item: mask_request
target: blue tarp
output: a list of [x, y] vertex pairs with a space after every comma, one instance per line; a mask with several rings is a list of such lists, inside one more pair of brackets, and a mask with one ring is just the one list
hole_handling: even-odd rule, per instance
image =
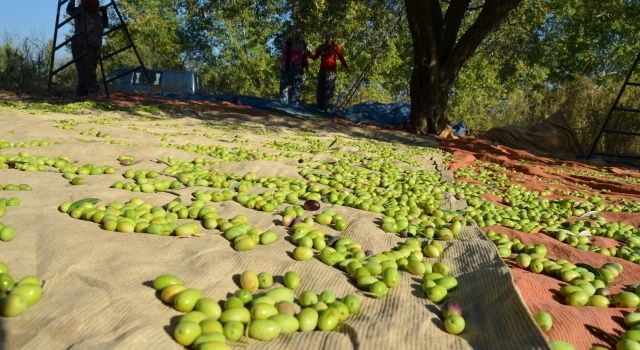
[[263, 109], [273, 110], [283, 112], [295, 116], [306, 118], [326, 118], [337, 117], [349, 120], [353, 122], [357, 122], [387, 126], [398, 126], [409, 122], [410, 116], [410, 104], [405, 102], [392, 103], [388, 104], [369, 102], [361, 103], [350, 107], [342, 111], [338, 111], [331, 113], [322, 111], [314, 105], [307, 104], [293, 105], [283, 103], [279, 101], [249, 96], [231, 95], [191, 95], [163, 94], [164, 97], [179, 99], [185, 99], [217, 101], [226, 101], [241, 105], [245, 105]]
[[408, 123], [410, 119], [411, 108], [409, 103], [402, 102], [386, 104], [370, 102], [365, 102], [350, 107], [343, 111], [338, 113], [339, 116], [354, 122], [361, 122], [375, 124], [385, 126], [397, 126]]

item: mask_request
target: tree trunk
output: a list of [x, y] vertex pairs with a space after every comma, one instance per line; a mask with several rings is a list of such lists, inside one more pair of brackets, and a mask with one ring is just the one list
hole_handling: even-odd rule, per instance
[[405, 0], [405, 7], [413, 42], [414, 54], [413, 70], [410, 86], [411, 108], [411, 118], [409, 126], [414, 132], [421, 134], [429, 133], [438, 134], [448, 125], [446, 112], [449, 90], [463, 64], [474, 52], [491, 29], [515, 7], [522, 0], [485, 0], [476, 18], [461, 36], [459, 31], [466, 14], [470, 11], [471, 0], [447, 0], [446, 13], [443, 13], [440, 0]]
[[447, 79], [447, 72], [441, 64], [438, 47], [439, 27], [442, 20], [438, 1], [407, 0], [406, 8], [413, 41], [414, 53], [414, 62], [410, 86], [411, 108], [410, 130], [419, 134], [438, 134], [448, 123], [446, 116], [446, 107], [450, 85], [453, 79]]
[[411, 115], [410, 126], [413, 131], [419, 134], [438, 134], [447, 126], [448, 122], [446, 111], [449, 90], [451, 83], [438, 72], [421, 65], [416, 65], [413, 70], [410, 86], [411, 108]]

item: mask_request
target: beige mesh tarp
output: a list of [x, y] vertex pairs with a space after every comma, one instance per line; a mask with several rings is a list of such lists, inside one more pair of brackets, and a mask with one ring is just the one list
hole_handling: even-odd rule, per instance
[[[181, 349], [170, 336], [172, 327], [180, 313], [164, 305], [147, 283], [164, 272], [182, 276], [188, 286], [201, 289], [205, 295], [221, 300], [238, 289], [232, 277], [248, 269], [280, 275], [289, 270], [296, 270], [303, 279], [298, 291], [332, 289], [338, 297], [359, 292], [345, 274], [316, 260], [297, 262], [288, 255], [295, 247], [285, 239], [287, 231], [276, 223], [279, 216], [247, 209], [232, 201], [214, 204], [223, 218], [245, 213], [255, 227], [273, 228], [280, 238], [276, 243], [247, 252], [235, 252], [217, 230], [205, 231], [205, 236], [185, 239], [138, 234], [124, 234], [105, 231], [93, 223], [74, 219], [56, 210], [63, 201], [97, 196], [104, 204], [115, 200], [126, 201], [135, 197], [161, 205], [176, 197], [167, 193], [143, 194], [108, 188], [119, 179], [125, 167], [118, 166], [116, 175], [87, 176], [88, 185], [72, 186], [58, 172], [22, 172], [15, 170], [0, 170], [0, 183], [29, 183], [34, 189], [29, 192], [0, 192], [0, 197], [17, 196], [23, 201], [21, 206], [8, 208], [7, 215], [0, 220], [17, 228], [16, 238], [10, 242], [0, 242], [0, 260], [8, 263], [14, 276], [35, 274], [45, 280], [43, 299], [17, 318], [0, 318], [0, 349]], [[448, 335], [442, 328], [437, 306], [429, 302], [420, 291], [418, 279], [403, 272], [401, 285], [379, 300], [361, 295], [362, 311], [347, 321], [335, 332], [298, 333], [280, 337], [270, 342], [245, 341], [232, 344], [237, 348], [272, 349], [548, 349], [547, 343], [531, 318], [513, 283], [509, 270], [499, 257], [495, 248], [478, 229], [467, 227], [460, 238], [447, 247], [444, 256], [460, 284], [450, 297], [464, 305], [467, 328], [460, 336]], [[296, 135], [286, 128], [263, 136], [255, 136], [250, 128], [231, 131], [211, 128], [203, 121], [187, 118], [142, 121], [127, 115], [111, 114], [72, 116], [80, 124], [73, 130], [56, 129], [52, 121], [71, 117], [59, 114], [32, 115], [0, 109], [1, 138], [13, 140], [47, 139], [53, 145], [27, 149], [29, 153], [50, 156], [67, 155], [81, 164], [89, 163], [115, 165], [118, 155], [131, 154], [141, 162], [129, 168], [162, 170], [163, 166], [151, 160], [170, 156], [189, 161], [199, 155], [160, 146], [163, 142], [235, 145], [228, 141], [238, 134], [245, 140], [244, 147], [256, 147], [272, 138], [287, 139]], [[375, 252], [391, 249], [402, 239], [383, 232], [375, 222], [379, 215], [345, 207], [334, 207], [348, 220], [349, 228], [343, 233]], [[297, 162], [291, 158], [280, 161], [259, 161], [221, 164], [221, 170], [241, 174], [251, 171], [259, 176], [276, 175], [297, 176]], [[80, 133], [95, 127], [112, 136], [102, 139]], [[115, 119], [111, 126], [87, 123], [103, 116]], [[177, 191], [187, 204], [195, 187]], [[211, 137], [161, 134], [194, 131]], [[465, 202], [452, 200], [445, 206], [454, 209], [461, 208]], [[20, 149], [4, 149], [1, 154], [16, 153]], [[330, 140], [338, 134], [321, 135]], [[442, 171], [442, 160], [434, 159]], [[339, 234], [325, 227], [327, 234]], [[104, 142], [116, 139], [120, 144]]]

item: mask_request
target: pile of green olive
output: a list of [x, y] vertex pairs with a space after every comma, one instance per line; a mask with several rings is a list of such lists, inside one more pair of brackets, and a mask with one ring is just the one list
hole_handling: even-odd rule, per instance
[[0, 169], [7, 168], [12, 168], [23, 171], [35, 172], [36, 171], [48, 171], [50, 167], [57, 169], [65, 179], [70, 180], [70, 184], [77, 185], [85, 184], [86, 180], [79, 176], [84, 175], [91, 175], [114, 174], [115, 170], [112, 166], [89, 164], [79, 166], [73, 165], [69, 158], [64, 156], [60, 156], [55, 158], [50, 158], [43, 156], [33, 156], [25, 152], [21, 152], [16, 155], [0, 155]]
[[126, 155], [119, 155], [117, 159], [120, 165], [124, 166], [128, 166], [132, 165], [136, 162], [134, 157], [130, 155], [124, 154]]
[[104, 230], [126, 233], [138, 232], [164, 236], [174, 235], [181, 237], [195, 236], [201, 232], [201, 226], [196, 223], [179, 223], [177, 219], [198, 219], [204, 223], [208, 220], [217, 218], [217, 212], [214, 207], [206, 205], [202, 202], [195, 201], [189, 206], [184, 205], [178, 200], [174, 200], [163, 206], [156, 206], [151, 203], [135, 198], [126, 203], [114, 202], [107, 205], [97, 205], [98, 199], [91, 198], [73, 202], [69, 201], [62, 203], [59, 207], [59, 211], [67, 214], [73, 218], [99, 223]]
[[265, 341], [273, 340], [281, 334], [319, 330], [330, 331], [335, 329], [360, 309], [359, 299], [352, 294], [338, 300], [331, 291], [326, 290], [319, 294], [312, 291], [302, 291], [297, 298], [294, 292], [300, 285], [300, 276], [294, 271], [289, 271], [282, 276], [284, 287], [274, 286], [273, 276], [267, 272], [258, 273], [251, 271], [244, 271], [240, 277], [240, 288], [221, 303], [204, 296], [200, 290], [186, 287], [181, 279], [173, 275], [160, 275], [153, 281], [153, 285], [159, 294], [159, 298], [165, 303], [171, 305], [178, 311], [185, 313], [180, 319], [173, 331], [174, 340], [181, 345], [198, 350], [211, 350], [230, 349], [226, 341], [236, 341], [247, 335], [254, 340]]
[[236, 193], [228, 189], [227, 190], [219, 191], [213, 190], [199, 189], [192, 193], [193, 198], [199, 200], [207, 202], [220, 202], [232, 200]]
[[274, 160], [278, 159], [278, 156], [252, 149], [242, 147], [232, 148], [216, 145], [199, 145], [188, 143], [190, 144], [179, 145], [171, 144], [167, 146], [188, 152], [192, 152], [200, 155], [219, 159], [228, 162], [256, 160]]
[[292, 226], [292, 242], [297, 245], [293, 253], [294, 259], [303, 261], [312, 259], [314, 255], [314, 248], [318, 253], [318, 259], [328, 265], [337, 267], [345, 272], [354, 280], [357, 287], [372, 296], [377, 298], [386, 296], [389, 288], [395, 288], [399, 282], [399, 270], [404, 270], [415, 276], [423, 276], [422, 290], [430, 301], [437, 303], [445, 299], [449, 291], [454, 289], [458, 283], [456, 278], [449, 275], [449, 267], [443, 262], [430, 263], [426, 258], [437, 258], [443, 255], [444, 247], [442, 243], [434, 240], [422, 242], [415, 238], [410, 238], [393, 250], [374, 255], [369, 251], [365, 251], [361, 245], [346, 237], [331, 239], [327, 245], [327, 238], [323, 231], [313, 227], [313, 221], [307, 219]]
[[32, 172], [37, 171], [47, 171], [48, 167], [61, 168], [69, 163], [69, 159], [63, 155], [53, 159], [43, 156], [32, 156], [27, 152], [23, 151], [16, 154], [0, 155], [0, 169], [6, 169], [11, 168], [19, 170]]
[[[277, 235], [275, 232], [267, 230], [267, 231], [257, 228], [251, 226], [247, 217], [243, 215], [238, 215], [229, 220], [218, 218], [216, 222], [216, 226], [219, 230], [223, 232], [223, 237], [232, 243], [235, 250], [240, 251], [246, 251], [254, 249], [259, 244], [266, 245], [274, 243], [277, 239]], [[210, 229], [215, 227], [212, 227], [205, 222], [205, 227]]]
[[64, 119], [62, 120], [54, 121], [55, 126], [64, 130], [68, 130], [72, 129], [79, 124], [73, 119]]
[[315, 222], [322, 225], [332, 225], [334, 229], [338, 231], [342, 231], [346, 230], [347, 226], [346, 221], [342, 215], [338, 214], [331, 210], [325, 210], [320, 213], [316, 214], [314, 217]]
[[12, 317], [17, 316], [25, 312], [27, 308], [32, 306], [38, 302], [42, 296], [42, 282], [35, 276], [25, 276], [15, 282], [14, 278], [10, 275], [8, 266], [4, 263], [0, 261], [0, 315], [7, 317]]
[[640, 288], [630, 291], [625, 291], [611, 296], [607, 287], [617, 276], [623, 272], [623, 266], [617, 262], [605, 263], [601, 268], [597, 269], [585, 264], [574, 264], [564, 259], [554, 260], [546, 257], [547, 251], [546, 246], [539, 244], [526, 246], [517, 239], [510, 239], [504, 234], [498, 234], [493, 231], [489, 231], [486, 236], [497, 245], [501, 258], [512, 258], [512, 251], [518, 254], [515, 258], [515, 262], [519, 267], [535, 273], [542, 273], [570, 284], [560, 288], [560, 293], [567, 305], [576, 306], [590, 306], [607, 308], [611, 305], [626, 308], [632, 308], [640, 305]]
[[37, 147], [48, 146], [50, 142], [43, 140], [33, 140], [27, 141], [13, 142], [6, 140], [0, 139], [0, 149], [13, 148]]
[[617, 342], [616, 347], [617, 350], [629, 350], [640, 349], [640, 314], [640, 310], [636, 310], [636, 312], [629, 313], [624, 316], [624, 323], [627, 329], [621, 334], [620, 338]]
[[134, 183], [128, 182], [116, 181], [111, 187], [113, 188], [136, 192], [152, 193], [165, 191], [169, 189], [179, 189], [184, 187], [180, 182], [174, 179], [161, 179], [159, 173], [153, 170], [152, 171], [127, 169], [122, 176], [127, 179], [133, 179]]
[[[11, 241], [15, 237], [16, 231], [14, 227], [0, 222], [0, 241]], [[20, 201], [16, 196], [11, 198], [0, 198], [0, 218], [6, 214], [6, 207], [11, 206], [16, 206], [20, 205]]]
[[30, 185], [26, 184], [0, 184], [0, 191], [4, 190], [5, 191], [31, 191], [32, 189]]

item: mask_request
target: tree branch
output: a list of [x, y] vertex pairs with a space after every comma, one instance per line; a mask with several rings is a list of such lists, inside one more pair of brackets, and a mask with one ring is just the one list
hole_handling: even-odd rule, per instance
[[440, 43], [440, 54], [442, 58], [449, 54], [451, 49], [454, 47], [458, 32], [463, 19], [471, 0], [452, 0], [448, 8], [444, 18]]
[[476, 20], [466, 32], [462, 36], [458, 42], [444, 61], [445, 65], [443, 67], [446, 71], [450, 79], [455, 78], [456, 74], [462, 66], [465, 61], [472, 55], [485, 37], [507, 14], [521, 2], [521, 0], [486, 0], [483, 8], [479, 14]]

